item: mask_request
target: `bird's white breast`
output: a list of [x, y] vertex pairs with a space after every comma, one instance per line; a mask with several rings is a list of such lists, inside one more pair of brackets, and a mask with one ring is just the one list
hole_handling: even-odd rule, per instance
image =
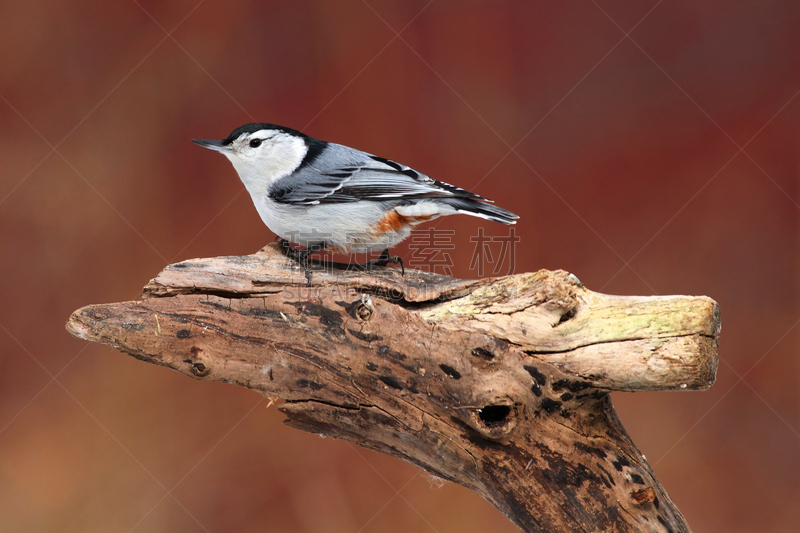
[[376, 231], [380, 221], [386, 214], [385, 205], [379, 202], [335, 203], [295, 206], [274, 202], [266, 196], [252, 197], [257, 211], [268, 228], [279, 236], [301, 246], [324, 243], [340, 251], [360, 253], [379, 251], [392, 247], [407, 237], [410, 232], [410, 227], [404, 227], [396, 231], [380, 233]]

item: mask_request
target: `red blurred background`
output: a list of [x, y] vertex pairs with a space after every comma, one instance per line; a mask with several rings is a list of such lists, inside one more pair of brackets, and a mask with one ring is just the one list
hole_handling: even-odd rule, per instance
[[[687, 294], [712, 296], [721, 304], [723, 325], [718, 382], [709, 392], [614, 394], [619, 416], [696, 532], [800, 531], [800, 409], [798, 349], [798, 166], [800, 110], [800, 3], [789, 0], [710, 1], [416, 2], [394, 0], [273, 2], [36, 0], [0, 3], [0, 106], [2, 293], [0, 335], [0, 531], [331, 531], [515, 531], [508, 521], [479, 497], [451, 483], [441, 487], [413, 466], [341, 442], [287, 429], [274, 406], [245, 388], [197, 381], [68, 336], [63, 326], [71, 311], [86, 304], [138, 299], [141, 287], [167, 264], [188, 258], [252, 253], [271, 240], [227, 160], [189, 143], [190, 138], [220, 138], [247, 121], [269, 121], [400, 161], [443, 181], [474, 190], [519, 214], [516, 271], [562, 268], [576, 274], [590, 289], [613, 294]], [[468, 266], [479, 226], [490, 235], [504, 235], [507, 228], [467, 217], [449, 217], [436, 227], [455, 231], [454, 275], [474, 278]], [[408, 242], [395, 251], [409, 258]]]

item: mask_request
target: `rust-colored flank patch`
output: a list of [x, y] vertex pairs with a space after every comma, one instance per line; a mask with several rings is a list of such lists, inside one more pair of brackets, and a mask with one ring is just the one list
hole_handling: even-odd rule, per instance
[[434, 216], [406, 216], [400, 215], [396, 210], [391, 210], [376, 224], [374, 232], [379, 235], [391, 231], [399, 231], [404, 227], [409, 225], [413, 226], [431, 220]]

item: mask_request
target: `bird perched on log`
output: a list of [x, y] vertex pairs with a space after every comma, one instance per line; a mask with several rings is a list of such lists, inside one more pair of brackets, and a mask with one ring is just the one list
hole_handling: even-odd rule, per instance
[[[290, 128], [266, 123], [251, 123], [235, 129], [223, 140], [192, 139], [197, 145], [222, 153], [230, 160], [250, 195], [262, 220], [281, 240], [285, 250], [304, 268], [307, 282], [310, 287], [309, 254], [319, 250], [329, 250], [344, 253], [365, 253], [381, 251], [380, 257], [367, 265], [385, 266], [390, 263], [403, 265], [401, 258], [389, 255], [389, 249], [409, 236], [413, 227], [441, 216], [461, 213], [507, 224], [515, 224], [518, 216], [491, 204], [489, 200], [474, 193], [434, 179], [405, 165], [349, 147], [316, 139]], [[290, 248], [289, 241], [307, 248], [300, 250]]]

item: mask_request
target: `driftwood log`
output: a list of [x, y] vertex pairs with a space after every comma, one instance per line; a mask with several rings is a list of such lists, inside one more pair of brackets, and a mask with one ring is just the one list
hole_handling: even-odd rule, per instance
[[142, 301], [92, 305], [75, 311], [66, 327], [73, 335], [112, 346], [139, 359], [171, 368], [197, 379], [233, 383], [285, 401], [280, 407], [292, 427], [341, 439], [409, 461], [427, 471], [478, 492], [526, 532], [617, 531], [689, 531], [687, 524], [622, 426], [610, 402], [609, 391], [703, 390], [715, 380], [720, 322], [717, 303], [706, 297], [668, 296], [636, 297], [611, 296], [588, 291], [575, 277], [563, 271], [542, 271], [495, 279], [461, 280], [414, 270], [376, 268], [369, 272], [349, 270], [338, 264], [315, 265], [314, 286], [306, 289], [303, 271], [284, 256], [275, 244], [251, 256], [189, 260], [169, 266], [145, 286]]

